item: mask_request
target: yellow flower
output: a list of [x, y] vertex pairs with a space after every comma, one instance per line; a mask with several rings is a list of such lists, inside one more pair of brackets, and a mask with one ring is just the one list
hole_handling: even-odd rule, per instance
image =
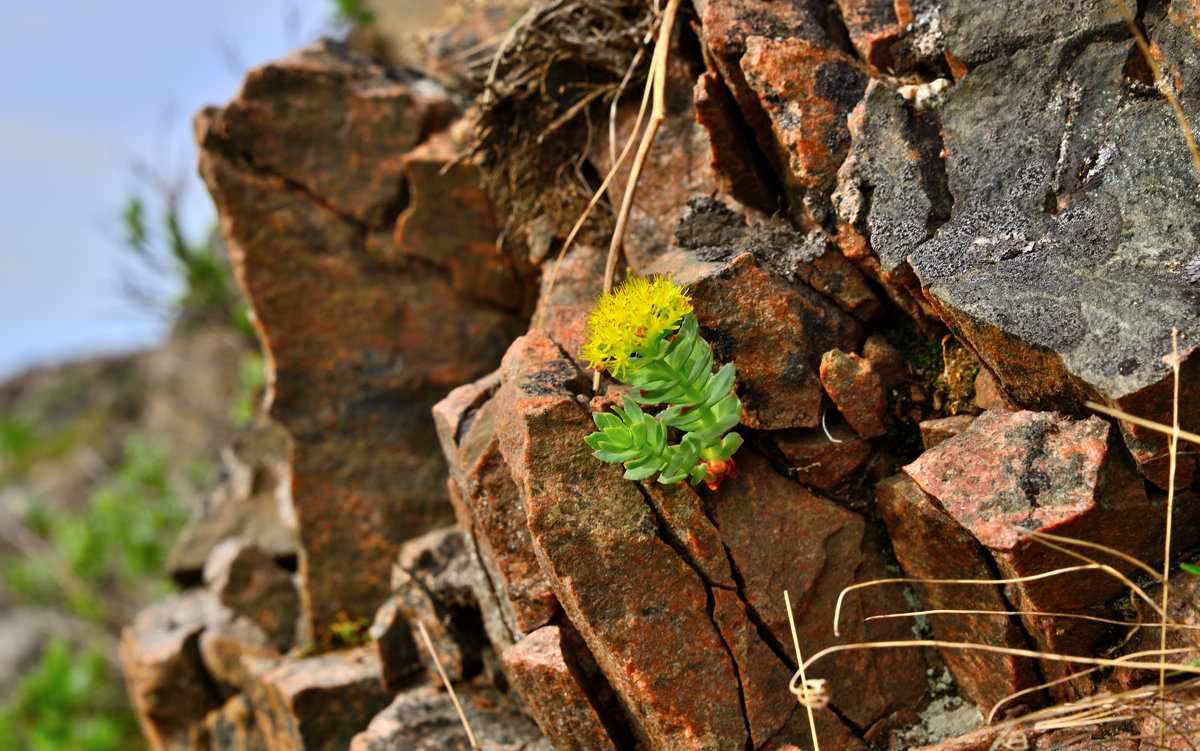
[[650, 279], [630, 277], [615, 289], [599, 297], [587, 324], [586, 334], [587, 340], [580, 353], [591, 368], [608, 370], [614, 377], [620, 378], [629, 366], [631, 358], [638, 354], [643, 345], [656, 343], [663, 335], [676, 329], [683, 317], [692, 311], [690, 299], [681, 287], [664, 275]]

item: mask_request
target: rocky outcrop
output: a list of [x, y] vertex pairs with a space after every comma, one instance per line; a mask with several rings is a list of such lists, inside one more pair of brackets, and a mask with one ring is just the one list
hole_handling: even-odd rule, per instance
[[[556, 261], [570, 226], [560, 215], [516, 218], [480, 186], [497, 155], [466, 153], [453, 96], [419, 75], [366, 62], [327, 42], [252, 73], [235, 102], [198, 118], [204, 169], [271, 362], [271, 413], [290, 435], [290, 501], [297, 523], [297, 576], [260, 538], [206, 546], [206, 588], [183, 596], [177, 621], [151, 610], [128, 631], [123, 655], [134, 701], [157, 748], [193, 748], [197, 738], [243, 738], [227, 748], [465, 748], [469, 741], [437, 676], [446, 672], [485, 748], [794, 751], [812, 744], [807, 712], [787, 689], [802, 652], [828, 706], [813, 710], [822, 747], [857, 750], [935, 744], [1016, 693], [1021, 709], [1146, 680], [1133, 670], [1088, 677], [1049, 654], [1092, 656], [1120, 644], [1131, 558], [1162, 568], [1166, 475], [1163, 441], [1143, 429], [1086, 413], [1089, 398], [1163, 421], [1170, 416], [1170, 329], [1179, 330], [1183, 427], [1200, 425], [1193, 353], [1198, 324], [1190, 198], [1200, 183], [1120, 18], [1105, 3], [1079, 2], [1070, 12], [1038, 2], [695, 2], [671, 39], [666, 120], [633, 200], [622, 266], [628, 274], [667, 274], [686, 287], [717, 362], [735, 365], [744, 444], [719, 489], [629, 481], [584, 444], [596, 413], [618, 403], [624, 387], [586, 371], [578, 355], [606, 256], [590, 229]], [[587, 122], [607, 116], [584, 13], [570, 40], [578, 71], [553, 66], [556, 124], [543, 134], [548, 151], [587, 141]], [[1176, 71], [1167, 83], [1188, 98], [1200, 77], [1192, 4], [1176, 0], [1143, 10], [1141, 21]], [[1183, 456], [1175, 482], [1172, 550], [1200, 543], [1194, 460]], [[595, 138], [570, 167], [583, 182], [608, 172], [615, 149]], [[574, 11], [547, 1], [523, 21], [559, 30]], [[637, 109], [622, 98], [612, 109], [614, 142], [631, 133]], [[499, 77], [512, 74], [533, 28], [514, 31]], [[990, 748], [1004, 734], [986, 729], [939, 748]], [[1112, 569], [1076, 569], [1063, 538]], [[614, 17], [642, 17], [643, 3], [613, 4]], [[631, 188], [621, 183], [606, 196], [617, 205]], [[1043, 650], [1041, 660], [992, 649]], [[903, 644], [934, 636], [939, 650]], [[201, 688], [170, 684], [174, 672]]]
[[[251, 73], [237, 99], [223, 109], [205, 111], [197, 120], [203, 173], [215, 197], [236, 271], [254, 310], [270, 365], [271, 413], [291, 434], [292, 502], [298, 522], [304, 604], [317, 640], [329, 644], [329, 625], [341, 617], [367, 617], [388, 590], [390, 559], [402, 541], [453, 519], [444, 486], [444, 466], [428, 409], [449, 389], [489, 371], [524, 321], [511, 298], [500, 308], [463, 264], [464, 254], [446, 256], [438, 232], [459, 238], [457, 222], [440, 228], [421, 217], [438, 216], [430, 204], [440, 189], [470, 204], [483, 194], [461, 194], [461, 170], [448, 172], [441, 187], [428, 150], [405, 161], [406, 154], [454, 117], [454, 106], [433, 82], [364, 62], [336, 45], [323, 44]], [[397, 244], [393, 231], [398, 215], [408, 224], [425, 224], [423, 242]], [[469, 220], [458, 210], [473, 237], [487, 236], [487, 205]], [[407, 177], [411, 163], [415, 177], [411, 197]]]

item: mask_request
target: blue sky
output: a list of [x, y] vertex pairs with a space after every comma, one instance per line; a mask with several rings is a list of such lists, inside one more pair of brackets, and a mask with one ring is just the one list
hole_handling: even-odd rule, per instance
[[164, 335], [165, 315], [133, 301], [121, 291], [122, 279], [138, 269], [121, 246], [120, 211], [133, 190], [146, 192], [150, 219], [157, 224], [158, 214], [148, 187], [135, 176], [134, 163], [142, 162], [167, 177], [184, 177], [184, 221], [189, 234], [199, 237], [214, 221], [211, 203], [196, 175], [196, 151], [191, 138], [191, 115], [205, 104], [222, 104], [234, 96], [246, 69], [275, 58], [329, 30], [330, 0], [4, 0], [0, 5], [0, 81], [0, 287], [0, 378], [27, 367], [95, 353], [127, 351], [150, 345]]

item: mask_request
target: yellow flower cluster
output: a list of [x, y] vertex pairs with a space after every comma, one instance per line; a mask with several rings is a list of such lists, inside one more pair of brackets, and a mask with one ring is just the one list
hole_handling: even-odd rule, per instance
[[587, 339], [580, 354], [592, 369], [607, 370], [619, 380], [629, 366], [630, 360], [644, 344], [655, 342], [664, 334], [676, 329], [683, 317], [692, 311], [692, 305], [684, 289], [665, 276], [650, 278], [630, 277], [615, 289], [599, 298], [587, 323], [586, 335]]

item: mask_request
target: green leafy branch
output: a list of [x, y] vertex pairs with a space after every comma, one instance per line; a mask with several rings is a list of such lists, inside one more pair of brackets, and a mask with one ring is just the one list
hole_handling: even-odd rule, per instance
[[[702, 481], [714, 489], [735, 470], [731, 457], [744, 441], [739, 434], [727, 432], [739, 423], [741, 404], [733, 390], [736, 374], [733, 364], [727, 364], [714, 373], [712, 347], [700, 336], [698, 323], [685, 292], [666, 277], [650, 280], [631, 278], [615, 291], [601, 298], [588, 323], [588, 341], [582, 353], [592, 367], [610, 370], [615, 377], [632, 387], [612, 413], [596, 413], [593, 417], [599, 431], [584, 438], [600, 460], [624, 465], [626, 479], [643, 480], [658, 474], [658, 482], [668, 484], [685, 480], [694, 485]], [[656, 415], [647, 414], [640, 406], [668, 405]], [[672, 430], [683, 434], [678, 443], [670, 443]]]

